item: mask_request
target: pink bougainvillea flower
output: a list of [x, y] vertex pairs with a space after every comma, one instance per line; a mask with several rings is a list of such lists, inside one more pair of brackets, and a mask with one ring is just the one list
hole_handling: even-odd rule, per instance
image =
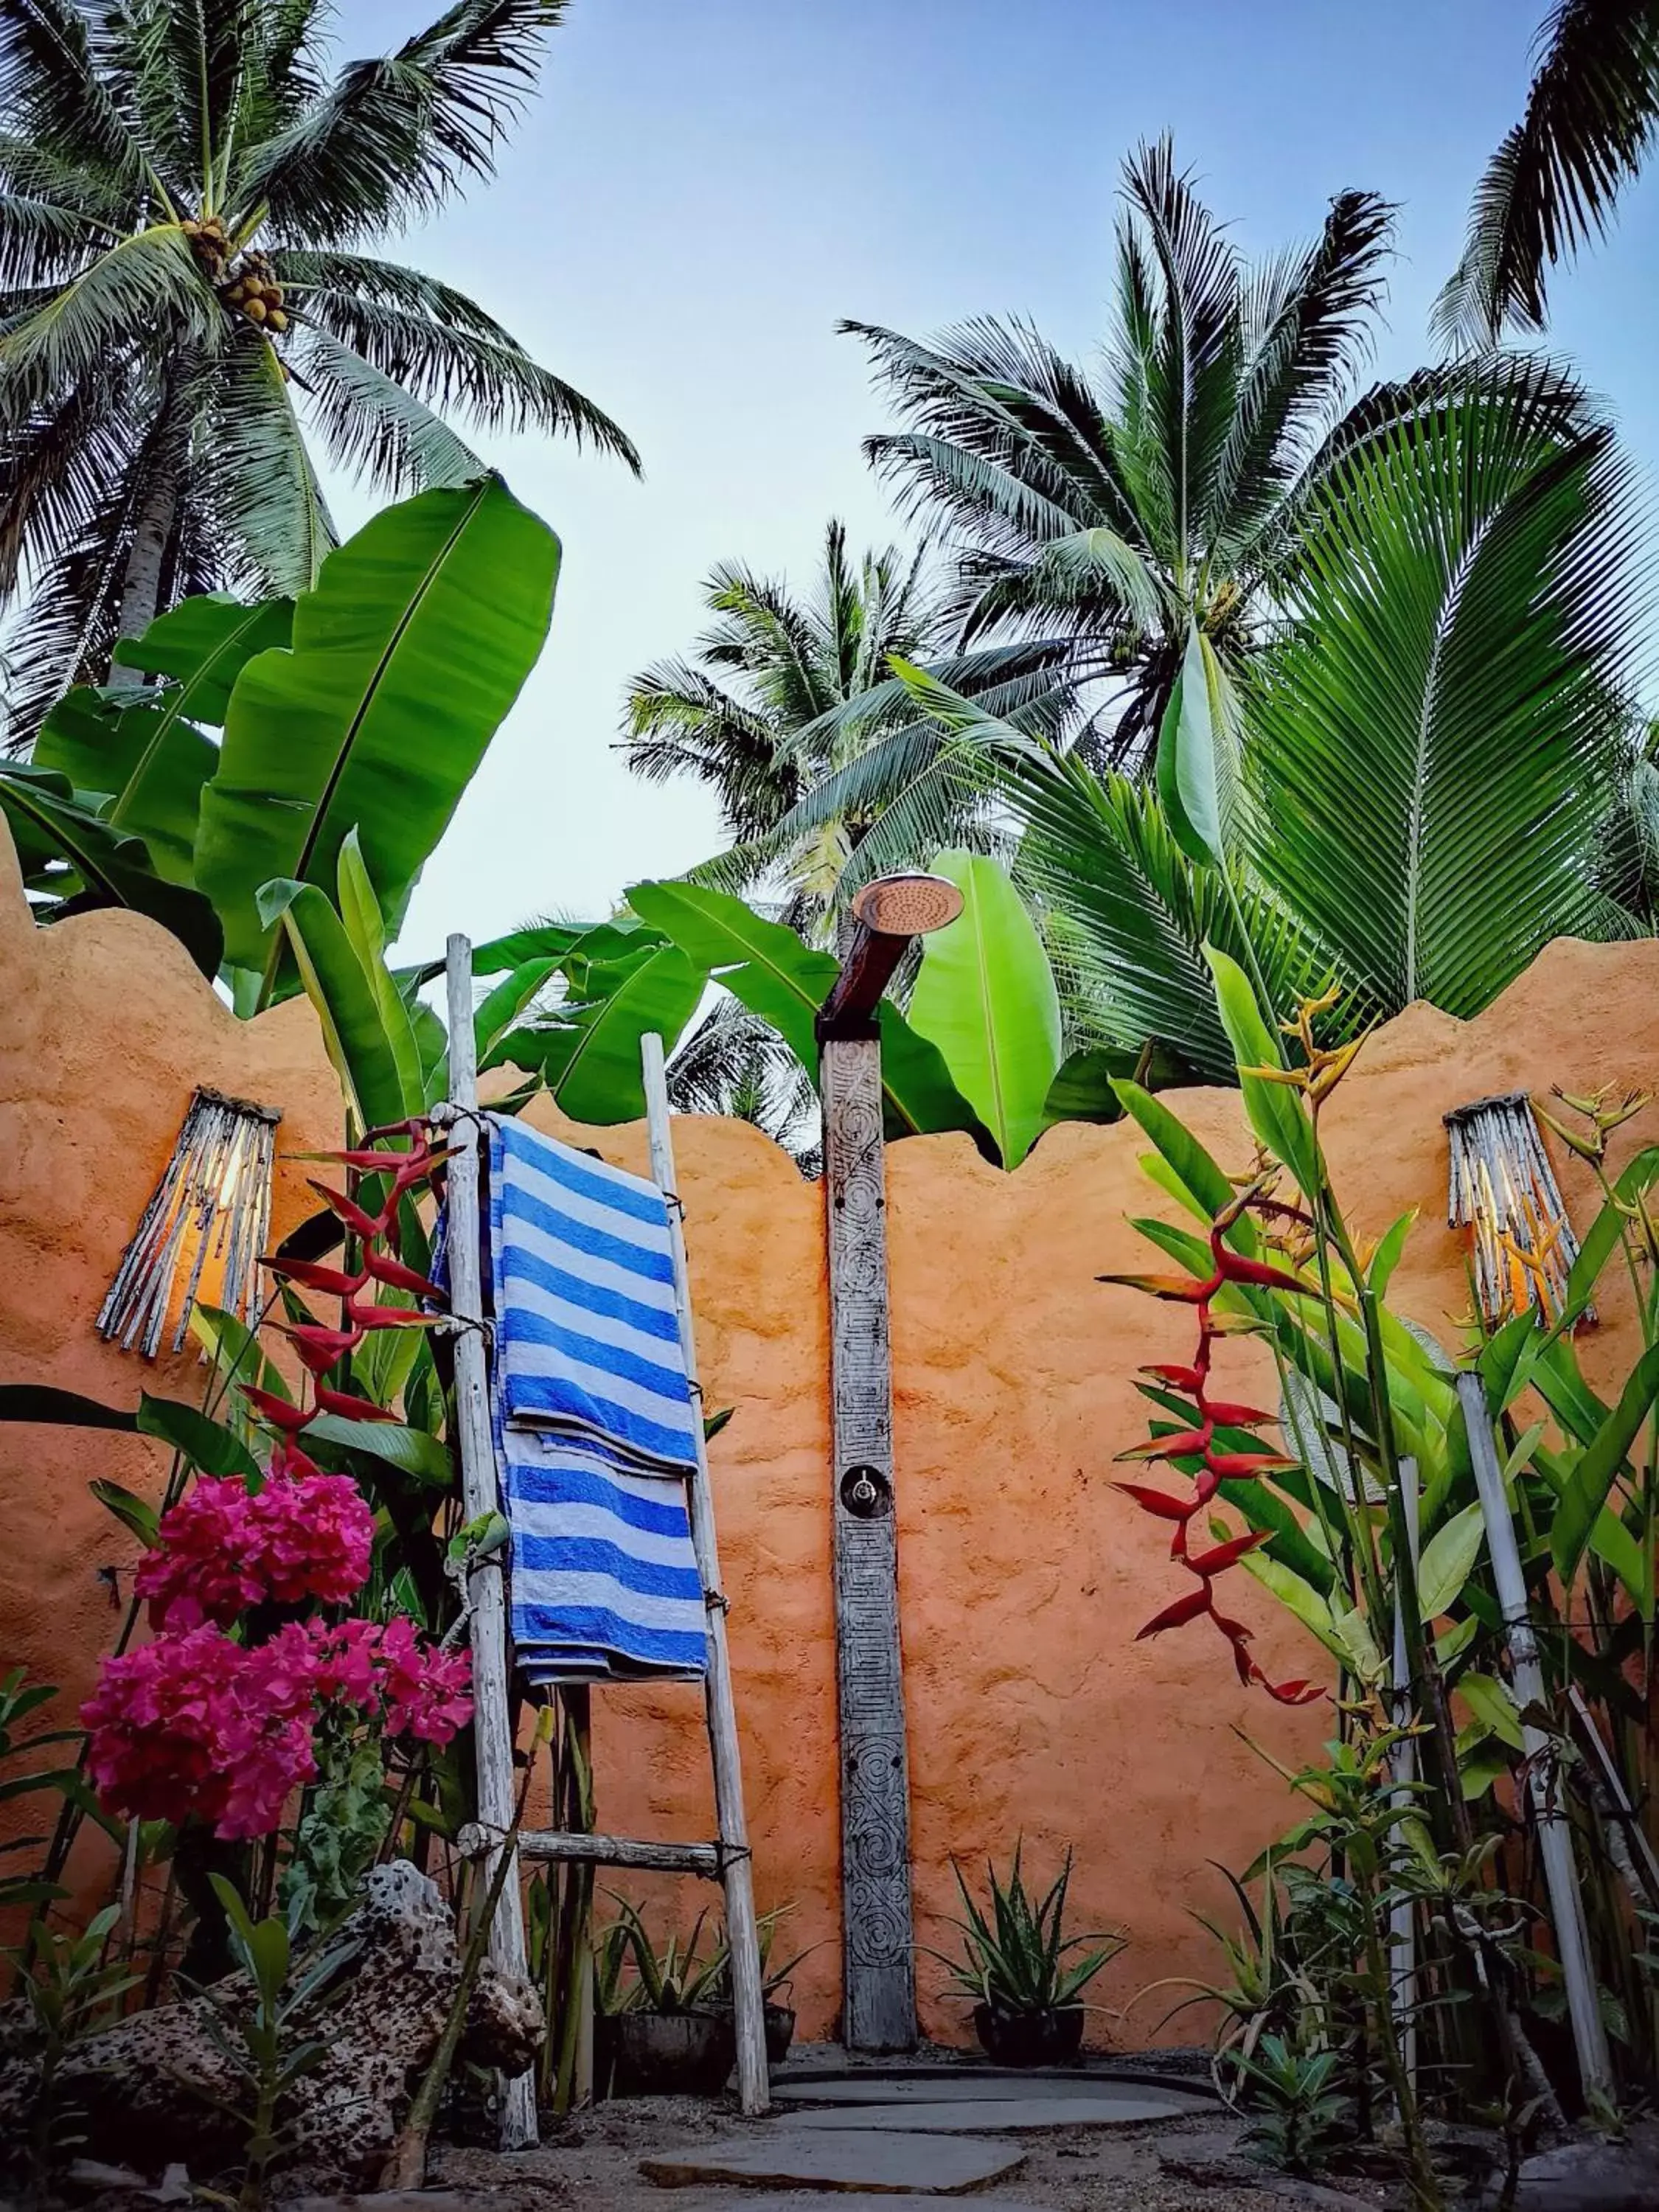
[[270, 1598], [280, 1603], [296, 1603], [310, 1598], [329, 1605], [348, 1601], [368, 1579], [372, 1557], [374, 1518], [349, 1477], [319, 1474], [298, 1480], [268, 1480], [253, 1503], [258, 1546], [258, 1568]]
[[135, 1595], [148, 1602], [153, 1624], [186, 1632], [209, 1620], [228, 1626], [265, 1593], [254, 1565], [251, 1514], [253, 1500], [239, 1480], [202, 1479], [160, 1521], [157, 1544], [141, 1559], [135, 1578]]
[[448, 1741], [471, 1718], [471, 1658], [465, 1650], [449, 1652], [425, 1641], [409, 1619], [399, 1615], [383, 1626], [356, 1619], [331, 1627], [311, 1622], [319, 1686], [323, 1693], [377, 1710], [386, 1735], [411, 1737], [441, 1745]]
[[161, 1519], [156, 1544], [139, 1565], [135, 1593], [149, 1601], [153, 1625], [183, 1631], [209, 1620], [227, 1626], [252, 1605], [268, 1601], [291, 1606], [312, 1598], [325, 1604], [345, 1603], [362, 1588], [370, 1572], [374, 1517], [349, 1477], [321, 1474], [301, 1453], [289, 1449], [282, 1457], [308, 1470], [295, 1479], [285, 1472], [272, 1472], [255, 1495], [239, 1480], [204, 1477]]
[[316, 1773], [310, 1725], [312, 1688], [308, 1674], [267, 1657], [270, 1646], [247, 1650], [208, 1623], [105, 1662], [95, 1692], [81, 1711], [88, 1735], [88, 1768], [102, 1800], [112, 1810], [138, 1819], [202, 1819], [228, 1839], [270, 1833], [280, 1822], [287, 1799]]

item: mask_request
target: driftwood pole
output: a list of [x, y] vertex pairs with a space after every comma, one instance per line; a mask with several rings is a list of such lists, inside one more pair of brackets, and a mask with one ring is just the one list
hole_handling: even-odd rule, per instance
[[1477, 1373], [1464, 1371], [1456, 1381], [1512, 1667], [1516, 1702], [1521, 1708], [1526, 1779], [1532, 1804], [1582, 2087], [1592, 2110], [1612, 2100], [1611, 2066], [1573, 1853], [1571, 1823], [1560, 1798], [1565, 1779], [1555, 1740], [1524, 1717], [1529, 1710], [1545, 1705], [1546, 1687], [1528, 1601], [1524, 1574], [1487, 1411], [1483, 1380]]
[[[451, 1112], [434, 1116], [449, 1124], [448, 1256], [463, 1510], [469, 1523], [500, 1509], [488, 1390], [480, 1259], [480, 1170], [471, 945], [463, 934], [447, 939], [447, 969]], [[505, 1597], [501, 1561], [492, 1554], [474, 1567], [469, 1581], [478, 1820], [488, 1845], [483, 1865], [483, 1894], [489, 1898], [503, 1839], [515, 1826], [511, 1716], [508, 1700]], [[514, 1867], [502, 1883], [490, 1917], [489, 1954], [498, 1970], [521, 1981], [528, 1978], [521, 1895]], [[538, 2143], [534, 2067], [513, 2080], [501, 2081], [501, 2148], [518, 2150]]]
[[940, 878], [890, 878], [866, 887], [854, 904], [860, 924], [836, 985], [818, 1016], [831, 1332], [834, 1563], [838, 1683], [843, 1939], [843, 2041], [851, 2050], [910, 2049], [917, 2041], [907, 1753], [897, 1585], [880, 1043], [876, 1016], [881, 995], [913, 935], [954, 921], [963, 902], [956, 887]]

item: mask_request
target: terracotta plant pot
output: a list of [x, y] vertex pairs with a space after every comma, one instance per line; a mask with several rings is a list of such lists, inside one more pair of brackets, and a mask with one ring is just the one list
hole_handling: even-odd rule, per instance
[[1084, 2006], [1073, 2005], [1049, 2011], [1024, 2014], [1008, 2012], [982, 2002], [975, 2006], [974, 2022], [982, 2048], [995, 2064], [1015, 2068], [1049, 2067], [1075, 2063], [1081, 2050], [1085, 2014]]
[[731, 2016], [706, 2011], [661, 2014], [641, 2010], [621, 2013], [608, 2020], [606, 2038], [612, 2067], [612, 2094], [617, 2096], [661, 2094], [715, 2095], [724, 2087], [735, 2063], [735, 2040]]
[[787, 2057], [792, 2044], [796, 2025], [796, 2014], [793, 2008], [768, 2001], [764, 2006], [764, 2025], [766, 2049], [769, 2063], [774, 2066], [781, 2065]]

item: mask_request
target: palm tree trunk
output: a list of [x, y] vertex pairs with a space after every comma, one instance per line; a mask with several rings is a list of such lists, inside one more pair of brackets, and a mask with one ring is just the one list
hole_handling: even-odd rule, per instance
[[140, 637], [166, 605], [175, 573], [174, 543], [188, 451], [178, 417], [179, 380], [176, 363], [164, 374], [157, 397], [155, 423], [142, 451], [149, 470], [122, 580], [116, 635], [122, 639]]
[[179, 483], [176, 469], [165, 460], [158, 468], [145, 495], [122, 582], [117, 635], [124, 639], [140, 637], [162, 610], [164, 571], [178, 514]]

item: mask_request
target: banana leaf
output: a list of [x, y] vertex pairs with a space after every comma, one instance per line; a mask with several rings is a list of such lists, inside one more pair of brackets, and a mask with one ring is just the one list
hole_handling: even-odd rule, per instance
[[316, 587], [295, 603], [291, 648], [264, 651], [241, 670], [229, 702], [217, 772], [204, 791], [196, 874], [224, 921], [228, 958], [239, 967], [265, 967], [274, 915], [260, 915], [258, 890], [277, 878], [332, 886], [341, 845], [355, 826], [380, 912], [393, 921], [540, 651], [550, 623], [559, 555], [555, 536], [492, 476], [457, 489], [437, 489], [385, 511], [325, 560]]
[[938, 855], [933, 867], [963, 892], [963, 910], [956, 921], [927, 938], [908, 1010], [911, 1027], [938, 1047], [956, 1085], [991, 1132], [1006, 1168], [1017, 1167], [1044, 1126], [1045, 1109], [1062, 1057], [1060, 1005], [1049, 961], [1033, 921], [1004, 868], [988, 856], [954, 851]]
[[[635, 913], [676, 942], [700, 971], [724, 985], [740, 1002], [776, 1029], [816, 1083], [818, 1063], [815, 1017], [840, 971], [834, 956], [808, 947], [790, 929], [757, 915], [743, 901], [727, 894], [683, 882], [641, 884], [629, 896]], [[994, 1157], [994, 1141], [951, 1078], [939, 1048], [917, 1033], [890, 1000], [879, 1005], [884, 1119], [890, 1138], [962, 1128], [970, 1133], [988, 1157]]]

